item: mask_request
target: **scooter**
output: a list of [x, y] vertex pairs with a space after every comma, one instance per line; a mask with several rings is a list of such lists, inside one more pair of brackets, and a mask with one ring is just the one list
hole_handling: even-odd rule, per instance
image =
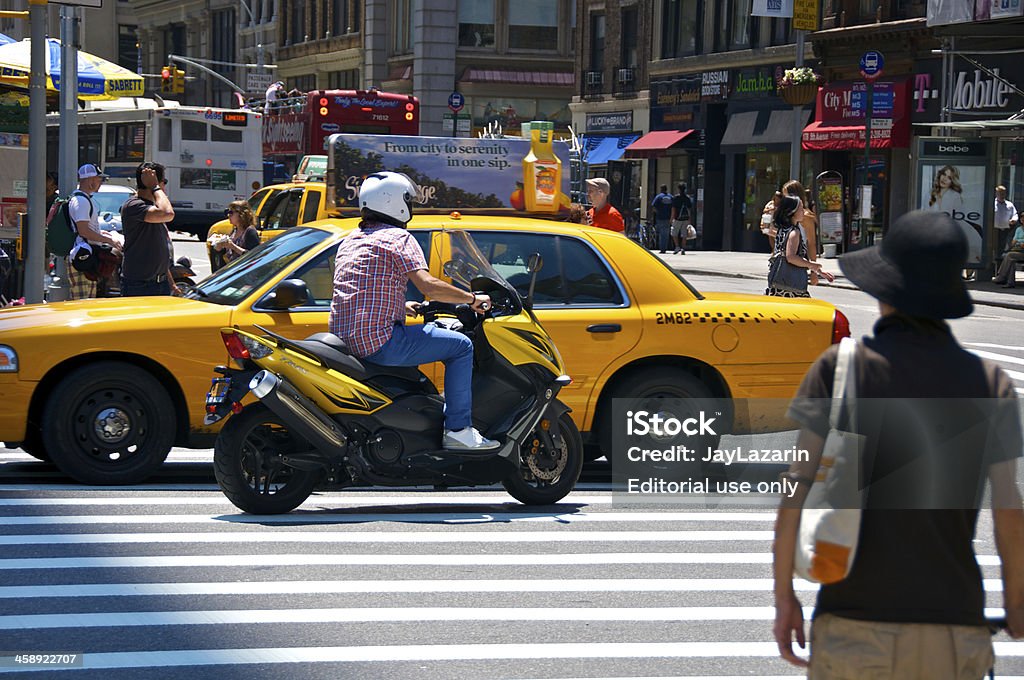
[[196, 274], [192, 267], [192, 262], [190, 258], [186, 256], [180, 256], [169, 269], [172, 279], [179, 289], [179, 293], [182, 297], [195, 287], [195, 280]]
[[[498, 275], [465, 232], [451, 232], [453, 251], [463, 254], [445, 265], [446, 274], [469, 290], [490, 295], [493, 307], [481, 316], [468, 306], [429, 302], [419, 308], [425, 323], [435, 323], [467, 334], [474, 344], [473, 424], [487, 437], [500, 442], [500, 448], [484, 451], [454, 451], [441, 448], [445, 402], [429, 379], [417, 367], [384, 367], [355, 357], [336, 335], [320, 332], [298, 342], [257, 327], [263, 336], [231, 327], [220, 331], [230, 356], [239, 367], [218, 366], [207, 399], [207, 425], [232, 413], [215, 442], [214, 468], [219, 487], [237, 508], [253, 514], [287, 513], [302, 504], [315, 489], [376, 485], [392, 487], [431, 486], [438, 488], [500, 484], [523, 504], [552, 504], [570, 493], [582, 469], [584, 445], [567, 407], [556, 399], [560, 389], [571, 382], [558, 351], [530, 309], [532, 292], [541, 263], [539, 254], [529, 258], [530, 292], [524, 305], [515, 288]], [[285, 280], [275, 289], [276, 304], [301, 304], [309, 295], [302, 280]], [[250, 390], [259, 401], [243, 405], [242, 400]]]

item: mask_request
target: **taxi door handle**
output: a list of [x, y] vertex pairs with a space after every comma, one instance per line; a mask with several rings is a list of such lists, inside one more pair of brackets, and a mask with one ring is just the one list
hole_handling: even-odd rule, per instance
[[595, 324], [587, 327], [587, 331], [591, 333], [614, 333], [621, 332], [622, 328], [620, 324]]

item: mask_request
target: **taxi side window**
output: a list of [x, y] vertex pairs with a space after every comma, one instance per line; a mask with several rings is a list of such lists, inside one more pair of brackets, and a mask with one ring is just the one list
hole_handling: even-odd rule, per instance
[[[429, 265], [430, 260], [431, 246], [433, 231], [418, 230], [411, 232], [424, 254], [425, 259]], [[410, 281], [407, 285], [406, 300], [420, 302], [424, 301], [424, 296]]]
[[286, 196], [282, 197], [273, 208], [271, 212], [263, 219], [262, 228], [266, 230], [284, 229], [296, 226], [299, 212], [299, 207], [303, 192], [298, 191], [294, 192], [289, 191]]
[[543, 265], [538, 275], [534, 293], [535, 305], [559, 306], [570, 305], [620, 305], [624, 301], [613, 275], [592, 249], [578, 239], [548, 234], [535, 234], [488, 232], [481, 231], [472, 233], [475, 242], [497, 271], [525, 297], [528, 292], [530, 277], [526, 270], [530, 254], [539, 253], [543, 259]]
[[314, 221], [318, 218], [321, 197], [321, 192], [313, 190], [306, 190], [306, 202], [303, 209], [303, 213], [302, 224]]

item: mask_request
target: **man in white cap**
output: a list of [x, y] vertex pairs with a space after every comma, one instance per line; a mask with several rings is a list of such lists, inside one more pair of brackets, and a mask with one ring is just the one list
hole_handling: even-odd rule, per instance
[[608, 200], [610, 193], [610, 184], [605, 178], [591, 178], [586, 180], [587, 195], [592, 207], [587, 213], [588, 223], [592, 225], [619, 232], [624, 232], [624, 221], [621, 214]]
[[265, 99], [264, 114], [269, 115], [273, 109], [277, 108], [277, 102], [282, 92], [284, 92], [284, 85], [283, 81], [276, 81], [269, 86], [265, 94]]
[[78, 170], [78, 187], [69, 198], [68, 203], [69, 214], [77, 229], [78, 235], [74, 247], [68, 257], [67, 268], [71, 299], [83, 299], [95, 297], [97, 289], [96, 282], [89, 279], [72, 265], [72, 259], [81, 248], [91, 248], [91, 244], [106, 244], [119, 251], [123, 242], [118, 234], [99, 229], [98, 212], [90, 197], [98, 191], [100, 186], [108, 177], [99, 167], [91, 163], [85, 163]]

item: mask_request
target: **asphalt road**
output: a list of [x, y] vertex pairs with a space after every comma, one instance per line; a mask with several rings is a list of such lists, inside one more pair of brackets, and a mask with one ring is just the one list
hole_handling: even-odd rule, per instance
[[[270, 518], [240, 515], [212, 484], [209, 451], [175, 451], [153, 483], [129, 488], [85, 488], [71, 483], [50, 467], [16, 451], [0, 450], [0, 671], [16, 677], [127, 678], [454, 678], [800, 678], [799, 670], [777, 659], [771, 632], [770, 546], [773, 514], [768, 508], [712, 512], [684, 506], [659, 510], [616, 503], [609, 492], [607, 464], [589, 469], [577, 491], [556, 507], [524, 508], [496, 489], [453, 492], [378, 490], [318, 494], [291, 515]], [[960, 341], [1000, 363], [1024, 390], [1024, 345], [1019, 338], [1021, 312], [981, 308], [973, 317], [953, 323]], [[999, 572], [989, 513], [982, 512], [975, 546], [986, 581], [988, 607], [1000, 607]], [[849, 316], [856, 336], [869, 332], [877, 311], [870, 299], [856, 291], [817, 289], [815, 294], [838, 305]], [[55, 665], [33, 674], [20, 672], [8, 655], [15, 652], [79, 653], [85, 665], [73, 673]], [[1024, 643], [997, 637], [998, 677], [1024, 678]], [[754, 292], [755, 281], [694, 276], [697, 287]], [[813, 605], [813, 585], [798, 587], [804, 605]]]

